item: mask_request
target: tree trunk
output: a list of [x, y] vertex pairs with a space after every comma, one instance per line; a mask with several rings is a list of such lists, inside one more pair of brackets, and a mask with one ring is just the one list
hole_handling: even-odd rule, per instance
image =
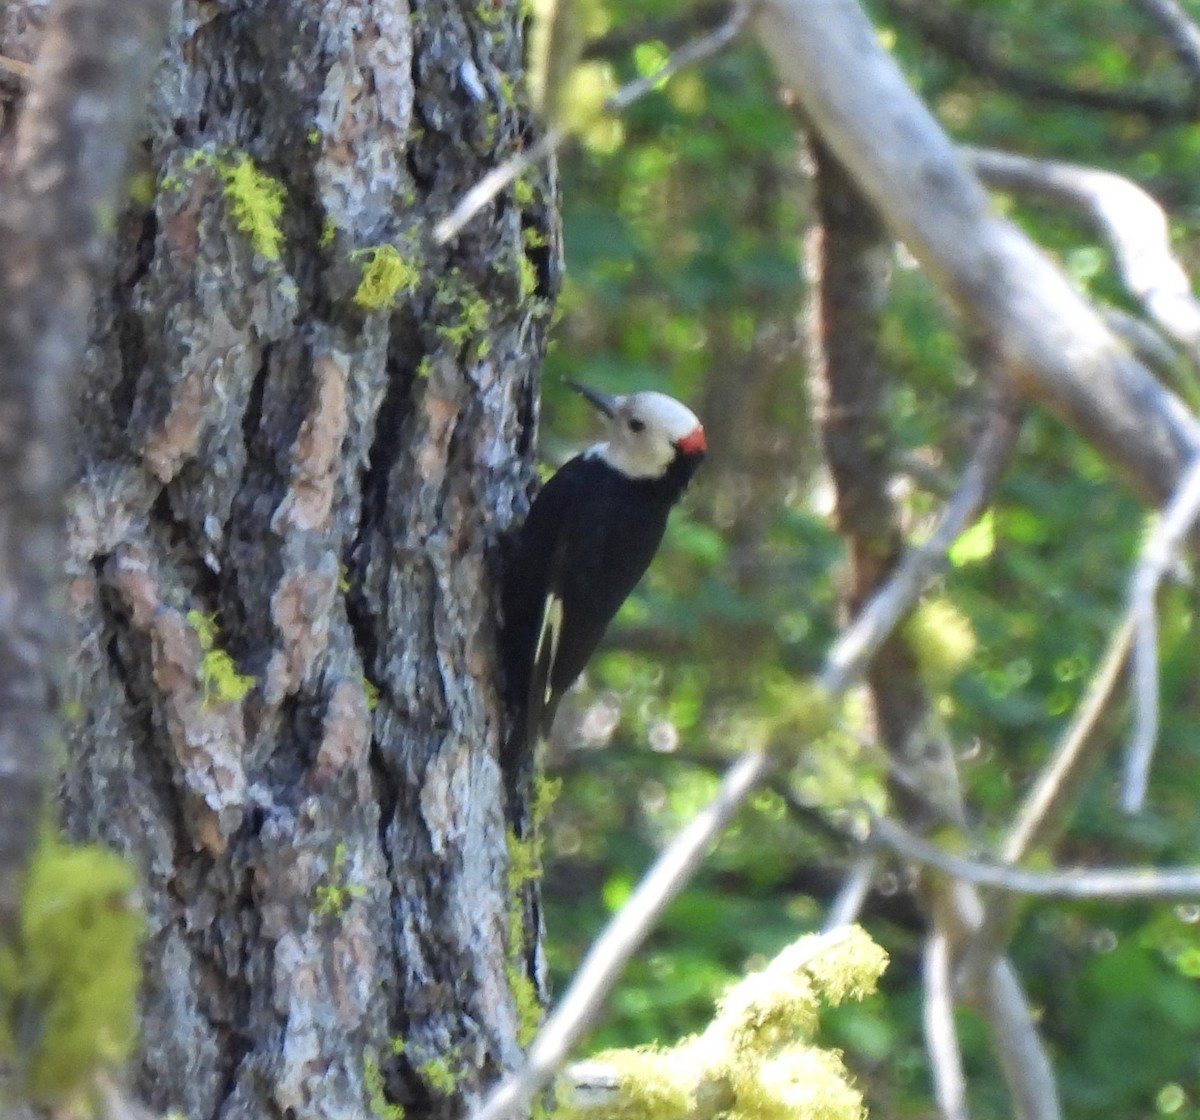
[[552, 182], [529, 175], [446, 250], [431, 244], [431, 225], [477, 177], [524, 142], [532, 126], [519, 94], [523, 35], [517, 6], [285, 2], [181, 5], [153, 88], [142, 190], [119, 224], [117, 273], [99, 311], [78, 424], [81, 477], [71, 508], [71, 601], [80, 623], [75, 726], [63, 796], [69, 829], [126, 851], [141, 869], [149, 924], [138, 1091], [153, 1108], [224, 1120], [361, 1117], [397, 1104], [420, 1116], [459, 1116], [518, 1055], [518, 1003], [511, 988], [527, 961], [512, 914], [498, 745], [504, 728], [493, 645], [497, 543], [525, 502], [537, 380], [558, 272]]

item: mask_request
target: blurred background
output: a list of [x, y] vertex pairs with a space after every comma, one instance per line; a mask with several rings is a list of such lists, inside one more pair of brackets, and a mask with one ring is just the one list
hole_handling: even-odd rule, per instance
[[[756, 47], [746, 38], [702, 67], [685, 71], [614, 119], [593, 120], [559, 156], [567, 279], [543, 387], [540, 453], [552, 468], [598, 435], [592, 410], [561, 384], [567, 375], [612, 393], [654, 387], [688, 401], [706, 423], [711, 455], [671, 524], [663, 549], [561, 714], [546, 762], [563, 787], [546, 824], [548, 948], [558, 990], [666, 838], [709, 798], [730, 758], [773, 737], [838, 630], [841, 553], [814, 425], [807, 357], [808, 164], [801, 127]], [[957, 543], [940, 590], [953, 609], [944, 619], [975, 651], [938, 699], [958, 754], [973, 825], [982, 841], [998, 837], [1079, 699], [1121, 608], [1146, 513], [1094, 451], [1048, 415], [1032, 412], [994, 509]], [[888, 0], [870, 8], [880, 36], [952, 136], [962, 142], [1102, 167], [1135, 178], [1169, 210], [1178, 255], [1195, 272], [1200, 211], [1200, 91], [1143, 5], [1082, 0]], [[846, 729], [798, 747], [798, 763], [752, 802], [627, 972], [593, 1047], [673, 1040], [703, 1026], [722, 987], [820, 922], [855, 853], [835, 834], [855, 798], [884, 804], [882, 769], [850, 696]], [[1040, 903], [1027, 909], [1012, 950], [1056, 1061], [1065, 1111], [1071, 1118], [1200, 1117], [1200, 899], [1194, 907]], [[894, 484], [912, 540], [921, 539], [978, 433], [984, 393], [946, 308], [900, 248], [882, 342], [894, 372]], [[1200, 846], [1200, 691], [1194, 635], [1195, 589], [1168, 590], [1162, 617], [1163, 726], [1147, 809], [1132, 819], [1117, 812], [1113, 762], [1095, 776], [1056, 858], [1065, 865], [1194, 863]], [[876, 998], [824, 1014], [825, 1041], [844, 1049], [877, 1118], [930, 1114], [920, 1015], [920, 911], [902, 874], [887, 873], [869, 896], [862, 922], [893, 958]], [[578, 0], [573, 17], [579, 65], [561, 78], [563, 114], [657, 68], [674, 48], [720, 23], [724, 7], [662, 0]], [[1002, 196], [997, 199], [1097, 302], [1132, 313], [1105, 248], [1073, 213]], [[1009, 1108], [978, 1025], [961, 1014], [976, 1116], [1006, 1118]], [[1194, 375], [1179, 368], [1174, 389], [1200, 406]], [[1100, 733], [1120, 737], [1124, 724], [1111, 720]]]

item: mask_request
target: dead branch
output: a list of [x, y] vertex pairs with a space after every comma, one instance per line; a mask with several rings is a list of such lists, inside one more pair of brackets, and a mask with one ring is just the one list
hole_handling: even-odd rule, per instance
[[872, 203], [955, 304], [994, 347], [1000, 368], [1021, 394], [1044, 403], [1094, 443], [1127, 474], [1139, 491], [1159, 503], [1171, 493], [1200, 443], [1200, 423], [1121, 344], [1063, 274], [1020, 230], [994, 212], [982, 187], [963, 166], [962, 159], [879, 42], [872, 26], [854, 0], [764, 0], [754, 17], [759, 36], [816, 129], [844, 163]]
[[1152, 320], [1187, 350], [1194, 364], [1200, 363], [1200, 302], [1193, 296], [1189, 278], [1171, 249], [1167, 216], [1159, 204], [1140, 186], [1113, 172], [1054, 161], [1040, 160], [998, 151], [963, 148], [969, 166], [988, 186], [1036, 195], [1079, 209], [1109, 244], [1123, 285], [1145, 308]]

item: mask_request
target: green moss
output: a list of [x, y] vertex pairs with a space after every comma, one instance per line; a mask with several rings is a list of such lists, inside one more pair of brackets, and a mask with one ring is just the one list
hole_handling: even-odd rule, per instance
[[420, 281], [420, 271], [413, 263], [405, 260], [394, 245], [386, 244], [355, 251], [350, 258], [364, 261], [361, 279], [354, 296], [355, 302], [361, 307], [370, 311], [384, 310], [394, 305], [397, 295], [414, 290]]
[[372, 1115], [379, 1120], [405, 1120], [405, 1109], [387, 1099], [384, 1078], [377, 1059], [371, 1055], [364, 1057], [363, 1076], [364, 1086], [367, 1092], [367, 1105]]
[[134, 871], [120, 856], [98, 845], [73, 846], [49, 835], [43, 839], [31, 862], [22, 901], [19, 944], [0, 948], [0, 1060], [16, 1062], [26, 1093], [40, 1104], [61, 1101], [84, 1092], [98, 1071], [124, 1063], [136, 1040], [142, 918], [131, 901], [137, 883]]
[[470, 343], [474, 343], [474, 355], [479, 358], [487, 357], [491, 345], [486, 338], [479, 338], [489, 327], [489, 306], [486, 300], [466, 282], [458, 271], [454, 270], [447, 277], [435, 295], [435, 302], [447, 312], [446, 318], [450, 320], [437, 327], [439, 336], [457, 350], [464, 350]]
[[205, 615], [197, 609], [187, 612], [186, 619], [194, 630], [204, 654], [201, 665], [202, 684], [205, 704], [210, 703], [214, 698], [221, 703], [235, 703], [241, 701], [257, 683], [256, 677], [239, 673], [231, 655], [216, 644], [218, 633], [214, 615]]
[[[519, 207], [524, 208], [532, 204], [536, 194], [534, 186], [527, 175], [522, 175], [515, 180], [513, 184], [514, 199]], [[527, 235], [533, 231], [527, 229], [523, 232]]]
[[709, 1026], [702, 1034], [687, 1037], [674, 1046], [607, 1051], [593, 1060], [615, 1073], [619, 1097], [609, 1114], [639, 1120], [681, 1120], [696, 1113], [702, 1099], [706, 1114], [716, 1113], [731, 1120], [779, 1120], [800, 1116], [813, 1120], [860, 1120], [864, 1115], [862, 1096], [852, 1083], [838, 1053], [813, 1044], [820, 999], [835, 1002], [872, 991], [886, 964], [886, 955], [859, 928], [806, 937], [788, 947], [764, 968], [729, 988]]
[[232, 216], [238, 229], [249, 235], [253, 247], [265, 260], [274, 261], [280, 259], [283, 234], [279, 223], [282, 216], [286, 192], [282, 183], [260, 171], [248, 156], [242, 155], [233, 159], [215, 161], [214, 165], [225, 183], [225, 194], [230, 203]]
[[337, 230], [336, 222], [331, 215], [326, 215], [323, 221], [321, 233], [318, 242], [319, 247], [323, 249], [331, 247], [335, 241]]
[[538, 282], [537, 273], [533, 264], [523, 252], [517, 255], [517, 262], [520, 296], [523, 301], [530, 299], [537, 292]]
[[535, 986], [527, 974], [524, 957], [523, 886], [541, 877], [543, 870], [542, 858], [543, 850], [542, 826], [562, 788], [562, 779], [547, 779], [540, 775], [535, 778], [530, 808], [530, 836], [522, 841], [511, 828], [505, 836], [509, 862], [506, 877], [508, 900], [507, 960], [505, 967], [505, 975], [512, 993], [518, 1021], [517, 1039], [520, 1045], [525, 1046], [531, 1042], [540, 1024], [543, 1011]]
[[[280, 181], [260, 171], [248, 154], [217, 155], [203, 150], [194, 152], [181, 163], [183, 170], [190, 171], [201, 165], [208, 165], [221, 177], [233, 220], [238, 229], [249, 236], [255, 251], [268, 261], [278, 261], [284, 238], [280, 224], [287, 190]], [[164, 178], [163, 185], [167, 190], [171, 180]]]
[[368, 711], [373, 712], [377, 707], [380, 697], [380, 689], [374, 682], [364, 675], [362, 678], [362, 682], [365, 700]]
[[442, 1096], [450, 1096], [456, 1091], [460, 1078], [460, 1073], [456, 1072], [449, 1060], [445, 1058], [434, 1058], [416, 1065], [417, 1072], [432, 1092]]
[[330, 864], [330, 869], [325, 880], [317, 885], [314, 892], [313, 910], [316, 915], [324, 918], [337, 917], [345, 913], [353, 899], [364, 896], [366, 889], [362, 884], [354, 884], [346, 882], [349, 870], [349, 855], [347, 846], [340, 842], [336, 846]]

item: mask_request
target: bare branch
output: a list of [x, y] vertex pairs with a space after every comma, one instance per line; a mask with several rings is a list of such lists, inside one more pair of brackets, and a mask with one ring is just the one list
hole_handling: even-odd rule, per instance
[[1139, 810], [1143, 802], [1158, 729], [1158, 691], [1157, 590], [1168, 569], [1177, 562], [1177, 550], [1200, 514], [1200, 460], [1199, 456], [1186, 474], [1144, 544], [1131, 582], [1130, 610], [1136, 628], [1133, 654], [1134, 726], [1127, 752], [1121, 803], [1126, 813]]
[[1022, 394], [1044, 403], [1085, 435], [1128, 474], [1141, 493], [1160, 503], [1173, 490], [1200, 443], [1200, 425], [1178, 398], [1163, 388], [1111, 333], [1063, 274], [1016, 226], [995, 214], [982, 187], [964, 167], [960, 155], [909, 86], [854, 0], [764, 0], [754, 17], [759, 36], [820, 135], [845, 165], [878, 211], [997, 352], [998, 366]]
[[1094, 732], [1114, 692], [1131, 646], [1133, 629], [1131, 616], [1127, 615], [1115, 629], [1103, 659], [1055, 752], [1022, 805], [1001, 849], [1000, 858], [1004, 863], [1015, 863], [1026, 857], [1034, 846], [1048, 842], [1089, 771], [1098, 751]]
[[1186, 67], [1193, 83], [1200, 82], [1200, 29], [1187, 15], [1175, 0], [1137, 0], [1139, 6], [1156, 21], [1167, 35], [1182, 65]]
[[872, 821], [871, 842], [921, 864], [929, 866], [961, 880], [977, 885], [1040, 897], [1068, 899], [1101, 899], [1113, 901], [1153, 899], [1168, 900], [1193, 897], [1200, 893], [1200, 867], [1171, 869], [1127, 868], [1086, 869], [1037, 872], [970, 859], [952, 854], [909, 832], [894, 822], [876, 817]]
[[821, 931], [827, 933], [852, 924], [856, 921], [869, 891], [878, 865], [878, 860], [874, 853], [866, 852], [856, 859], [829, 910]]
[[990, 971], [979, 1002], [979, 1009], [992, 1034], [993, 1047], [1001, 1064], [1006, 1083], [1014, 1095], [1014, 1111], [1019, 1120], [1060, 1120], [1061, 1115], [1053, 1071], [1047, 1054], [1031, 1024], [1034, 1018], [1014, 969], [1006, 959], [996, 960]]
[[[571, 128], [555, 122], [534, 145], [512, 157], [485, 175], [465, 193], [448, 216], [436, 224], [433, 236], [437, 244], [444, 244], [456, 237], [468, 223], [503, 190], [513, 183], [525, 170], [549, 156], [571, 135]], [[606, 114], [617, 115], [682, 69], [700, 62], [722, 51], [745, 26], [749, 17], [749, 5], [738, 3], [720, 27], [674, 51], [656, 72], [625, 84], [605, 101], [602, 111]]]
[[1167, 334], [1185, 346], [1194, 363], [1200, 364], [1200, 302], [1193, 296], [1189, 278], [1171, 250], [1168, 220], [1161, 206], [1140, 186], [1117, 174], [1093, 168], [1020, 156], [1003, 152], [970, 148], [962, 150], [969, 165], [987, 185], [1037, 195], [1080, 209], [1110, 245], [1123, 284]]
[[926, 940], [923, 971], [924, 989], [923, 1017], [925, 1038], [939, 1114], [945, 1120], [967, 1120], [966, 1083], [954, 1021], [954, 998], [952, 978], [952, 955], [950, 941], [942, 931], [935, 931]]

